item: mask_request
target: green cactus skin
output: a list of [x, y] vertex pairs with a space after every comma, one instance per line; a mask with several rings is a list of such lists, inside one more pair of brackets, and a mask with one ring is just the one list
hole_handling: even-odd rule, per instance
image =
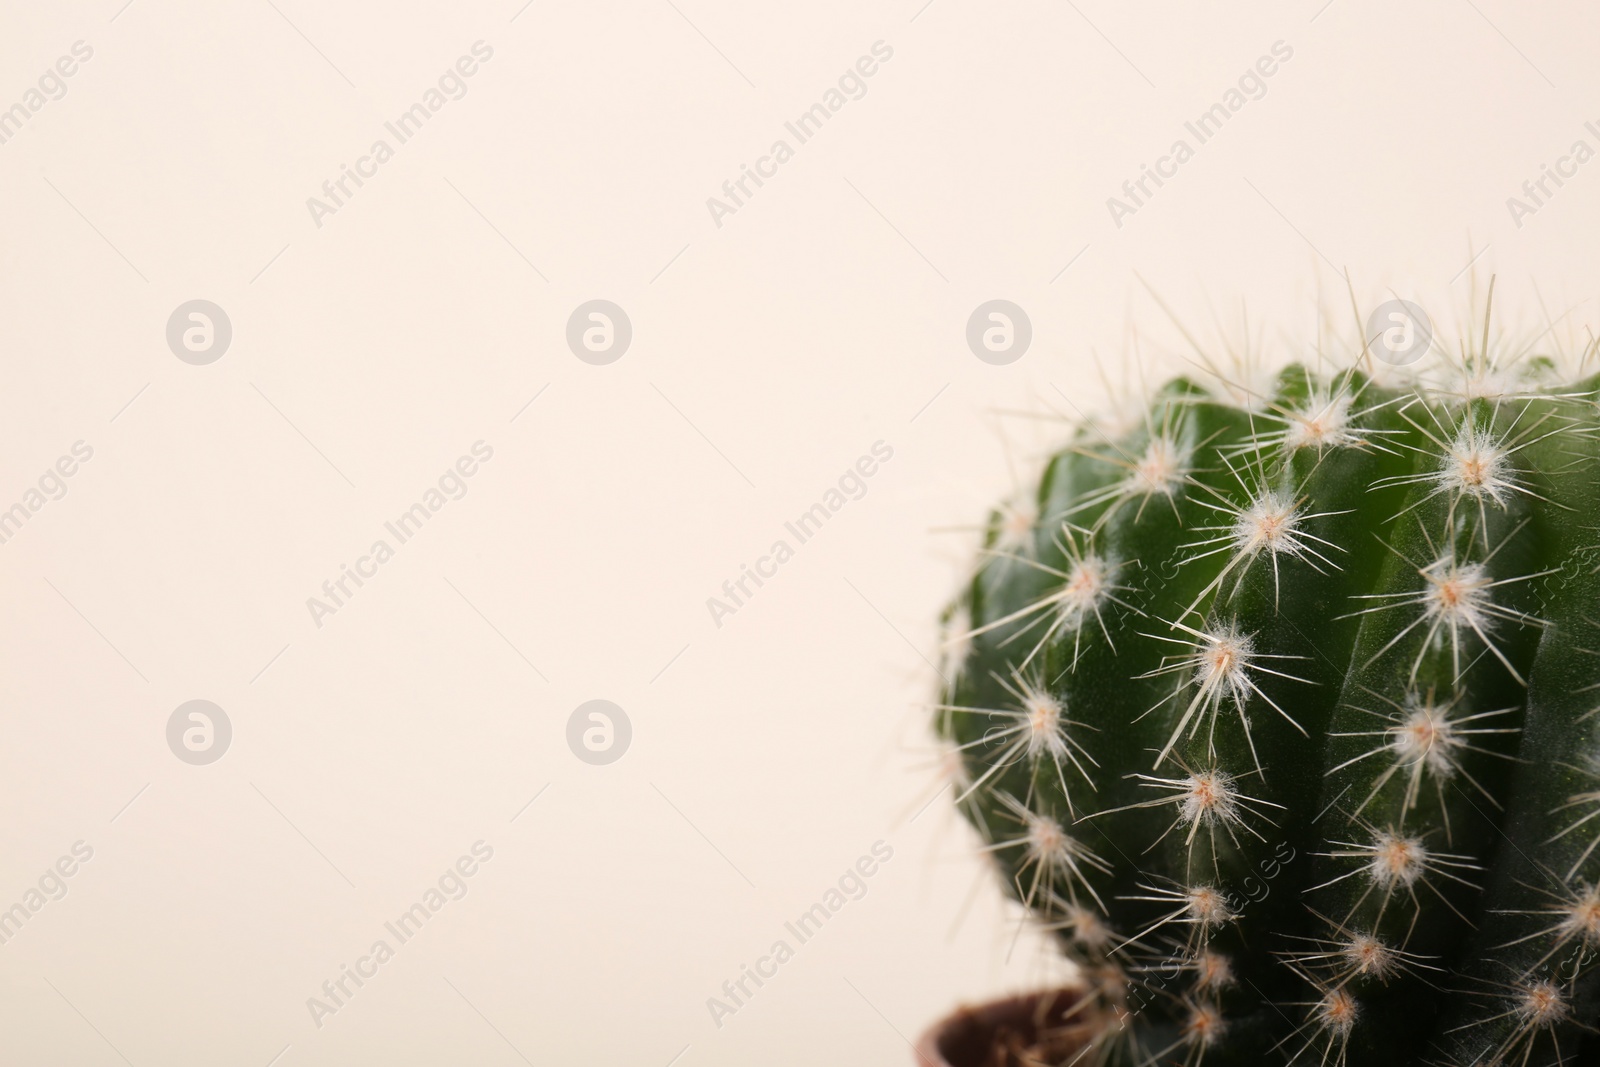
[[1525, 361], [1517, 377], [1476, 356], [1452, 387], [1386, 383], [1356, 368], [1325, 376], [1294, 365], [1278, 375], [1275, 395], [1244, 407], [1179, 378], [1161, 390], [1136, 428], [1109, 436], [1086, 424], [1048, 465], [1033, 497], [992, 514], [979, 567], [945, 618], [951, 652], [935, 729], [960, 755], [955, 793], [1010, 889], [1093, 981], [1092, 1011], [1104, 1014], [1093, 1062], [1124, 1064], [1600, 1064], [1600, 511], [1600, 378], [1552, 389], [1549, 360]]

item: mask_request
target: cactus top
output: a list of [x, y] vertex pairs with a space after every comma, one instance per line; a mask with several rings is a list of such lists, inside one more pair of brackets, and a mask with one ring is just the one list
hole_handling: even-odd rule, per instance
[[1452, 391], [1380, 383], [1356, 368], [1328, 376], [1294, 365], [1279, 374], [1272, 395], [1242, 406], [1179, 378], [1163, 388], [1131, 430], [1108, 434], [1086, 423], [1048, 464], [1035, 492], [992, 513], [979, 567], [945, 617], [950, 652], [935, 726], [960, 754], [957, 798], [1012, 891], [1093, 980], [1099, 1063], [1523, 1064], [1600, 1062], [1600, 439], [1595, 380], [1542, 386], [1539, 364], [1511, 386], [1485, 374]]

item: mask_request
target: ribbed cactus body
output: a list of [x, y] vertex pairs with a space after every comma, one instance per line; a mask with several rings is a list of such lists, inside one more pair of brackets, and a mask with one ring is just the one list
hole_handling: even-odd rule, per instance
[[1353, 370], [1325, 377], [1294, 366], [1280, 374], [1275, 395], [1244, 407], [1179, 379], [1160, 391], [1139, 425], [1117, 433], [1086, 424], [1048, 465], [1035, 494], [994, 514], [980, 566], [947, 620], [954, 649], [937, 727], [962, 753], [958, 797], [1014, 892], [1097, 982], [1099, 1006], [1114, 1014], [1097, 1054], [1112, 1063], [1535, 1064], [1600, 1054], [1591, 1032], [1600, 1018], [1600, 612], [1600, 427], [1591, 380], [1562, 388], [1537, 387], [1438, 389], [1380, 384]]

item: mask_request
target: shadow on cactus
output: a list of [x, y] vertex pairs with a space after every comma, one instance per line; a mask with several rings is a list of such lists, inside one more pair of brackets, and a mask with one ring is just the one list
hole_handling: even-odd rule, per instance
[[1339, 372], [1287, 366], [1270, 393], [1241, 404], [1183, 378], [1163, 386], [1132, 430], [1110, 434], [1084, 423], [1048, 465], [1030, 502], [994, 513], [978, 568], [945, 620], [954, 653], [935, 728], [961, 753], [957, 798], [1012, 892], [1080, 967], [1089, 987], [1057, 1021], [1079, 1036], [1051, 1053], [1048, 1033], [990, 1063], [1514, 1065], [1600, 1063], [1600, 415], [1594, 377], [1559, 384], [1552, 359], [1496, 360], [1480, 339], [1456, 360], [1450, 382], [1403, 379], [1367, 359]]

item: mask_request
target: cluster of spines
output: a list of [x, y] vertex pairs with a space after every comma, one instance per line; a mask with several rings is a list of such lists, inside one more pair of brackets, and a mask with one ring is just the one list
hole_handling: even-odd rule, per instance
[[[1549, 511], [1578, 507], [1551, 497], [1552, 456], [1581, 479], [1595, 422], [1588, 391], [1491, 393], [1485, 360], [1468, 360], [1464, 396], [1419, 386], [1390, 390], [1351, 370], [1328, 379], [1294, 368], [1279, 396], [1236, 413], [1236, 432], [1201, 432], [1190, 412], [1215, 401], [1186, 382], [1162, 392], [1140, 431], [1115, 440], [1085, 426], [1070, 449], [1079, 482], [1065, 500], [1025, 502], [996, 513], [980, 570], [954, 624], [952, 671], [985, 671], [990, 701], [962, 700], [973, 687], [952, 683], [940, 720], [963, 757], [959, 800], [985, 829], [1016, 894], [1096, 980], [1102, 1003], [1121, 1019], [1098, 1053], [1139, 1064], [1224, 1057], [1235, 1021], [1227, 1001], [1240, 984], [1230, 943], [1266, 951], [1303, 992], [1265, 1005], [1294, 1023], [1253, 1048], [1287, 1062], [1344, 1063], [1363, 1019], [1366, 991], [1403, 979], [1446, 989], [1461, 976], [1412, 944], [1430, 909], [1455, 916], [1464, 932], [1490, 856], [1481, 826], [1456, 828], [1465, 811], [1499, 810], [1507, 773], [1484, 769], [1515, 760], [1527, 650], [1546, 623], [1529, 588], [1547, 574], [1527, 559]], [[1507, 980], [1457, 992], [1493, 1004], [1438, 1043], [1477, 1051], [1482, 1064], [1528, 1060], [1543, 1036], [1557, 1055], [1561, 1028], [1575, 1025], [1576, 982], [1593, 978], [1600, 951], [1600, 898], [1590, 863], [1600, 831], [1600, 788], [1570, 796], [1558, 838], [1586, 837], [1546, 906], [1525, 909], [1542, 926], [1514, 939], [1544, 949]], [[1238, 601], [1275, 613], [1286, 587], [1345, 574], [1353, 545], [1329, 532], [1360, 507], [1321, 507], [1312, 483], [1334, 466], [1342, 453], [1387, 457], [1391, 471], [1358, 489], [1386, 509], [1366, 532], [1381, 545], [1375, 592], [1349, 593], [1337, 613], [1355, 632], [1327, 723], [1303, 723], [1288, 692], [1321, 684], [1297, 670], [1315, 651], [1286, 652], [1239, 622]], [[1322, 769], [1329, 803], [1311, 819], [1269, 798], [1275, 760], [1260, 753], [1252, 726], [1271, 716], [1316, 750], [1351, 754]], [[1163, 649], [1155, 662], [1123, 679], [1163, 688], [1129, 724], [1078, 711], [1067, 694], [1091, 646], [1104, 651], [1092, 670], [1115, 673], [1120, 639]], [[1287, 864], [1298, 863], [1302, 933], [1249, 928], [1251, 906]], [[1166, 511], [1184, 530], [1165, 559], [1135, 554], [1108, 535], [1117, 525], [1139, 527], [1152, 511]], [[1097, 735], [1152, 717], [1163, 729], [1140, 767], [1097, 759]], [[1161, 816], [1149, 841], [1094, 839], [1098, 820], [1134, 809]], [[1244, 837], [1280, 858], [1231, 885]], [[1203, 574], [1167, 612], [1150, 611], [1151, 591], [1184, 586], [1187, 574]], [[1101, 796], [1113, 778], [1132, 784], [1143, 798], [1111, 806]], [[1183, 526], [1180, 503], [1210, 518]], [[1148, 854], [1181, 841], [1179, 861]]]

